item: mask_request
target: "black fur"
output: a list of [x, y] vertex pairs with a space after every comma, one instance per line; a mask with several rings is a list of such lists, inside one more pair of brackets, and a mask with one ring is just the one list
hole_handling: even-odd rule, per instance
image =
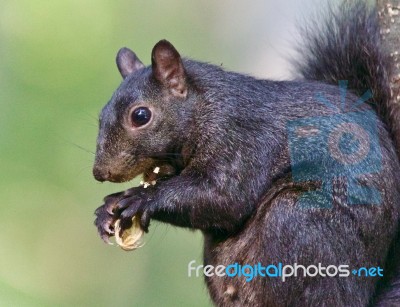
[[[248, 264], [313, 264], [336, 265], [347, 264], [351, 267], [384, 266], [398, 229], [400, 198], [400, 167], [395, 147], [386, 123], [388, 110], [387, 62], [379, 50], [378, 29], [374, 15], [358, 2], [353, 6], [340, 9], [317, 37], [308, 36], [310, 44], [304, 51], [305, 60], [299, 67], [306, 80], [280, 82], [261, 80], [224, 70], [212, 65], [182, 58], [170, 43], [161, 40], [153, 49], [152, 66], [140, 69], [135, 53], [123, 52], [131, 58], [117, 61], [125, 79], [101, 113], [97, 152], [94, 173], [97, 180], [126, 181], [141, 173], [149, 178], [155, 165], [162, 167], [157, 184], [146, 189], [139, 187], [107, 197], [104, 204], [96, 212], [96, 225], [104, 240], [113, 234], [112, 222], [120, 218], [122, 229], [130, 227], [132, 215], [140, 215], [142, 228], [147, 229], [150, 219], [203, 231], [205, 237], [204, 262], [215, 266], [235, 263]], [[214, 304], [225, 306], [363, 306], [373, 303], [379, 278], [353, 277], [343, 278], [303, 277], [291, 278], [284, 282], [276, 278], [256, 278], [247, 284], [244, 278], [214, 277], [205, 278]], [[295, 177], [313, 169], [329, 174], [336, 172], [332, 159], [320, 154], [318, 148], [298, 161], [290, 153], [290, 144], [294, 143], [306, 151], [314, 146], [306, 137], [288, 135], [291, 123], [310, 118], [322, 118], [325, 129], [335, 129], [338, 114], [348, 122], [354, 122], [361, 113], [365, 130], [378, 136], [370, 141], [380, 149], [373, 158], [380, 164], [380, 170], [361, 173], [349, 166], [346, 178], [339, 177], [334, 179], [330, 190], [322, 189], [320, 195], [333, 200], [329, 205], [311, 197], [312, 207], [299, 206], [299, 199], [305, 193], [320, 189], [324, 179], [299, 181]], [[355, 111], [341, 110], [342, 97], [336, 84], [339, 79], [349, 80], [349, 86], [358, 96], [371, 87], [382, 121], [374, 116], [373, 106], [362, 102]], [[365, 203], [367, 196], [358, 190], [356, 197], [365, 200], [362, 204], [355, 205], [348, 202], [350, 179], [363, 186], [371, 186], [381, 193], [380, 204]], [[140, 128], [132, 126], [130, 114], [136, 107], [146, 107], [152, 111], [152, 120]], [[355, 94], [347, 94], [346, 106], [354, 106], [358, 98]], [[330, 104], [320, 103], [319, 92]], [[354, 135], [362, 139], [363, 135], [354, 130]], [[359, 48], [372, 48], [360, 53]]]
[[[358, 95], [362, 95], [368, 90], [372, 90], [375, 106], [380, 116], [388, 125], [394, 139], [400, 138], [400, 112], [399, 107], [391, 102], [390, 76], [393, 64], [389, 53], [382, 46], [377, 10], [368, 7], [364, 1], [357, 0], [353, 1], [346, 0], [336, 9], [331, 8], [324, 17], [325, 21], [317, 27], [313, 25], [304, 26], [302, 32], [303, 43], [298, 47], [298, 51], [301, 56], [299, 60], [293, 61], [297, 71], [304, 79], [322, 81], [332, 84], [338, 84], [338, 80], [348, 80], [350, 88]], [[400, 144], [396, 144], [398, 152], [400, 153]]]

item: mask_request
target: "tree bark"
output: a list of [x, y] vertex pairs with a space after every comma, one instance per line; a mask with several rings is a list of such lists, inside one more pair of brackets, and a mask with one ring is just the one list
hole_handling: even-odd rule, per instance
[[396, 142], [398, 152], [400, 155], [400, 0], [376, 0], [381, 30], [381, 34], [384, 47], [389, 53], [392, 60], [392, 67], [389, 78], [390, 82], [391, 94], [390, 100], [388, 104], [390, 111], [389, 118], [391, 122], [393, 136]]

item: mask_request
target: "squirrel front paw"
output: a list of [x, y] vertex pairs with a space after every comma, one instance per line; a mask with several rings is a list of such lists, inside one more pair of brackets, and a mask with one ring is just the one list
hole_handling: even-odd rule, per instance
[[98, 230], [98, 232], [103, 241], [111, 245], [109, 238], [115, 234], [115, 230], [114, 225], [117, 220], [120, 220], [120, 233], [132, 226], [132, 218], [136, 216], [140, 217], [139, 222], [142, 229], [147, 233], [150, 222], [150, 211], [145, 204], [148, 198], [147, 195], [142, 187], [128, 189], [124, 192], [120, 192], [109, 195], [104, 198], [104, 204], [95, 210], [96, 219], [94, 223]]
[[133, 217], [136, 216], [139, 218], [139, 224], [141, 228], [146, 232], [148, 232], [148, 228], [150, 223], [150, 219], [152, 214], [151, 206], [149, 205], [148, 198], [142, 194], [143, 195], [133, 195], [125, 198], [118, 202], [115, 211], [119, 213], [118, 219], [120, 220], [121, 233], [132, 226]]
[[114, 216], [114, 211], [118, 203], [124, 196], [125, 192], [119, 192], [106, 196], [104, 199], [104, 204], [96, 209], [95, 212], [96, 218], [94, 223], [98, 230], [98, 232], [103, 241], [110, 244], [109, 238], [114, 235], [114, 224], [117, 219], [115, 215]]

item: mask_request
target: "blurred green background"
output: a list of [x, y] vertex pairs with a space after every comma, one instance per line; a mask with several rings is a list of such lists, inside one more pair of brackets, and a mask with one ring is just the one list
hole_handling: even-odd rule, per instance
[[149, 65], [151, 48], [159, 40], [165, 38], [171, 41], [183, 55], [224, 66], [229, 69], [264, 77], [284, 78], [288, 75], [285, 57], [290, 50], [295, 18], [299, 4], [295, 0], [278, 3], [274, 1], [185, 1], [134, 1], [90, 0], [84, 1], [0, 0], [0, 217], [0, 306], [211, 306], [203, 278], [187, 277], [187, 264], [192, 260], [202, 263], [202, 234], [153, 222], [144, 247], [134, 252], [125, 252], [115, 246], [106, 246], [99, 238], [93, 225], [93, 213], [105, 195], [128, 188], [137, 182], [124, 184], [98, 183], [92, 178], [91, 171], [97, 131], [97, 115], [121, 80], [114, 61], [117, 50], [124, 45], [132, 48], [145, 63]]

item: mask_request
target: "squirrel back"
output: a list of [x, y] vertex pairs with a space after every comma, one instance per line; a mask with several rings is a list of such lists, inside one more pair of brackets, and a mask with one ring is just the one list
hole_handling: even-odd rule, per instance
[[[369, 7], [365, 1], [345, 1], [335, 9], [331, 8], [325, 18], [324, 23], [319, 23], [319, 28], [311, 27], [304, 27], [301, 32], [305, 42], [298, 49], [302, 59], [294, 61], [295, 67], [300, 76], [308, 80], [314, 80], [336, 85], [346, 79], [348, 88], [358, 95], [367, 99], [372, 96], [372, 104], [378, 114], [386, 124], [394, 142], [399, 157], [400, 153], [400, 106], [391, 99], [390, 77], [392, 73], [394, 63], [389, 53], [385, 48], [382, 40], [381, 29], [377, 10]], [[387, 306], [387, 304], [400, 304], [400, 238], [400, 229], [397, 236], [394, 240], [386, 262], [387, 275], [378, 285], [374, 302], [378, 306]]]

